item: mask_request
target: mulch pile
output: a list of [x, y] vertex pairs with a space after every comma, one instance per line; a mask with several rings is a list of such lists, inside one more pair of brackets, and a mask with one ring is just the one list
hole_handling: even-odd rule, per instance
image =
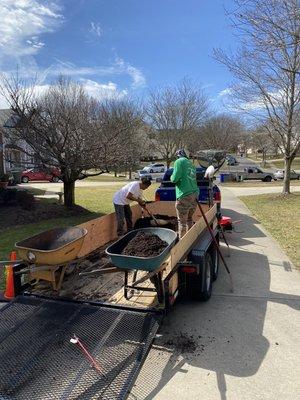
[[[166, 215], [158, 214], [154, 215], [156, 219], [161, 219], [167, 221], [167, 224], [166, 224], [161, 227], [176, 231], [178, 230], [177, 225], [177, 220], [175, 217], [171, 217]], [[134, 229], [137, 229], [150, 227], [154, 227], [156, 226], [155, 221], [153, 221], [152, 217], [142, 217], [144, 218], [138, 218], [134, 225]]]
[[159, 255], [169, 244], [165, 241], [161, 240], [158, 236], [154, 234], [150, 234], [143, 232], [139, 232], [127, 245], [122, 252], [123, 255], [135, 256], [140, 257], [153, 257]]

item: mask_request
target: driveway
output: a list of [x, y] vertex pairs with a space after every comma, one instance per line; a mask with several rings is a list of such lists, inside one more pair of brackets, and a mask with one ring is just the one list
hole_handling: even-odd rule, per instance
[[[278, 245], [256, 221], [242, 202], [237, 199], [231, 189], [222, 188], [224, 214], [244, 222], [238, 225], [238, 231], [227, 235], [231, 250], [231, 257], [226, 259], [232, 273], [235, 288], [234, 293], [230, 293], [228, 279], [222, 264], [218, 280], [214, 286], [214, 293], [209, 302], [203, 303], [187, 302], [177, 304], [171, 313], [167, 316], [130, 396], [129, 400], [201, 400], [294, 400], [300, 397], [300, 288], [300, 272], [296, 270]], [[180, 341], [187, 338], [190, 346], [185, 347], [185, 351], [180, 351]]]

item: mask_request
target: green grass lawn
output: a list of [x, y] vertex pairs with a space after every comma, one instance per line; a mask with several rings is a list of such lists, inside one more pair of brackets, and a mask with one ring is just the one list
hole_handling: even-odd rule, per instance
[[114, 174], [104, 174], [95, 176], [85, 178], [84, 182], [88, 181], [107, 182], [123, 182], [127, 180], [128, 178], [129, 177], [121, 176], [115, 177]]
[[[94, 213], [94, 214], [81, 215], [65, 218], [54, 218], [50, 220], [46, 220], [32, 224], [16, 226], [5, 230], [0, 230], [0, 260], [7, 259], [9, 252], [14, 249], [14, 243], [27, 237], [33, 236], [36, 233], [56, 227], [63, 227], [75, 225], [82, 223], [92, 218], [96, 218], [100, 215], [113, 212], [113, 207], [112, 200], [114, 192], [125, 185], [120, 183], [120, 185], [102, 187], [86, 188], [75, 188], [76, 204], [77, 204]], [[154, 200], [155, 191], [158, 186], [156, 183], [150, 186], [150, 188], [143, 192], [144, 196], [147, 200]], [[47, 202], [53, 201], [50, 199], [40, 200]]]
[[[293, 161], [292, 166], [291, 168], [295, 170], [300, 170], [300, 157], [295, 157], [295, 159]], [[284, 168], [284, 160], [275, 160], [277, 161], [272, 161], [272, 164], [276, 167], [282, 169]]]
[[269, 232], [279, 243], [293, 262], [297, 268], [300, 268], [300, 193], [296, 193], [286, 197], [282, 197], [277, 195], [271, 194], [252, 196], [243, 196], [241, 199], [251, 211], [255, 217]]

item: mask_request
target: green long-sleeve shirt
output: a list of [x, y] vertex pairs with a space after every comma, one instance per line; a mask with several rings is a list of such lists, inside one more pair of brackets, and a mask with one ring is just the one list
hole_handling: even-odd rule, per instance
[[193, 193], [198, 193], [199, 190], [197, 185], [196, 178], [196, 168], [189, 159], [182, 157], [175, 161], [174, 165], [174, 169], [170, 179], [175, 184], [176, 188], [176, 198], [179, 199], [183, 197], [187, 196]]

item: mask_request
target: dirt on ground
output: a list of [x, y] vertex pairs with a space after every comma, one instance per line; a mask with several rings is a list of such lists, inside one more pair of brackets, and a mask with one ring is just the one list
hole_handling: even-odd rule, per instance
[[123, 255], [135, 256], [140, 257], [153, 257], [158, 255], [162, 253], [164, 249], [168, 246], [168, 243], [159, 238], [160, 237], [156, 235], [143, 232], [139, 232], [127, 245], [122, 252]]
[[64, 206], [60, 204], [56, 203], [44, 203], [37, 201], [34, 206], [31, 210], [25, 210], [20, 207], [15, 205], [7, 206], [0, 206], [0, 215], [1, 225], [0, 230], [8, 228], [12, 226], [29, 224], [55, 218], [71, 217], [75, 216], [84, 215], [91, 215], [92, 219], [93, 214], [84, 208], [79, 206], [75, 206], [71, 209], [68, 209]]
[[184, 353], [194, 353], [197, 348], [197, 342], [193, 336], [194, 335], [188, 335], [190, 334], [180, 332], [178, 335], [175, 335], [170, 338], [167, 338], [163, 343], [164, 347], [165, 346], [171, 347], [173, 351], [181, 354]]

